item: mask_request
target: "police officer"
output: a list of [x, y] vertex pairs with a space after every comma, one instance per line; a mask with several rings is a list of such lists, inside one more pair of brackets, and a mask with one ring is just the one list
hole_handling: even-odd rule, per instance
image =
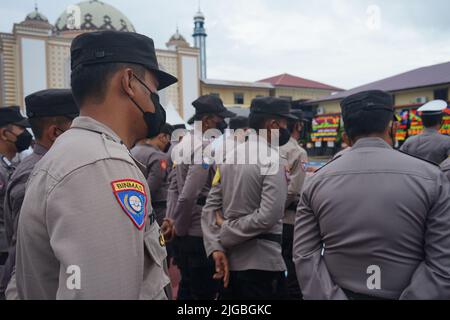
[[[206, 253], [214, 259], [216, 267], [215, 279], [223, 279], [225, 289], [221, 295], [221, 299], [255, 300], [280, 299], [287, 298], [285, 275], [286, 266], [282, 256], [282, 222], [287, 194], [287, 182], [285, 169], [275, 146], [287, 144], [291, 137], [287, 127], [288, 119], [294, 119], [290, 112], [290, 104], [287, 100], [270, 97], [263, 97], [252, 100], [249, 122], [250, 129], [254, 130], [245, 143], [239, 146], [226, 158], [247, 154], [246, 164], [226, 164], [218, 165], [215, 179], [202, 215], [202, 224]], [[258, 155], [253, 161], [251, 155]], [[268, 154], [267, 158], [261, 157]]]
[[199, 97], [193, 104], [196, 110], [195, 115], [189, 120], [189, 124], [195, 123], [195, 130], [184, 137], [180, 143], [175, 147], [172, 154], [174, 162], [174, 175], [171, 181], [169, 200], [176, 201], [174, 205], [168, 204], [174, 210], [167, 215], [174, 220], [176, 239], [177, 255], [176, 260], [181, 272], [181, 279], [178, 297], [179, 300], [210, 300], [216, 297], [218, 285], [212, 278], [214, 267], [212, 260], [207, 258], [203, 244], [203, 235], [200, 222], [202, 209], [205, 204], [215, 172], [214, 164], [204, 155], [212, 153], [208, 148], [211, 141], [203, 138], [203, 134], [214, 130], [216, 138], [222, 134], [227, 126], [225, 119], [236, 115], [227, 110], [220, 99], [211, 95]]
[[294, 240], [294, 259], [301, 288], [305, 299], [450, 299], [450, 185], [439, 168], [433, 164], [397, 151], [393, 149], [395, 132], [393, 100], [391, 95], [382, 91], [368, 91], [355, 94], [343, 100], [341, 104], [343, 120], [352, 148], [318, 171], [306, 182], [297, 213]]
[[421, 158], [440, 164], [450, 155], [450, 137], [440, 134], [439, 131], [441, 128], [444, 114], [443, 112], [447, 107], [447, 103], [442, 100], [436, 100], [428, 103], [418, 109], [418, 112], [422, 112], [422, 119], [425, 129], [423, 134], [409, 138], [401, 147], [402, 151]]
[[292, 256], [292, 252], [294, 228], [296, 210], [305, 179], [306, 175], [306, 168], [308, 160], [307, 151], [300, 147], [299, 142], [303, 128], [303, 112], [300, 110], [292, 110], [292, 115], [298, 119], [288, 119], [288, 129], [291, 133], [291, 137], [288, 143], [280, 148], [280, 155], [286, 162], [286, 170], [288, 174], [289, 180], [285, 214], [283, 220], [283, 257], [287, 267], [287, 282], [290, 299], [301, 299], [301, 291], [299, 287]]
[[168, 178], [171, 170], [170, 161], [170, 155], [167, 153], [171, 146], [171, 137], [173, 132], [173, 128], [170, 124], [165, 124], [160, 133], [155, 138], [142, 140], [132, 151], [133, 156], [139, 161], [146, 166], [146, 175], [145, 173], [150, 190], [152, 206], [155, 211], [157, 219], [159, 225], [163, 225], [163, 221], [166, 216], [168, 183]]
[[165, 112], [159, 102], [157, 91], [175, 83], [177, 79], [159, 69], [152, 40], [140, 34], [111, 31], [103, 31], [82, 34], [75, 38], [71, 47], [71, 80], [73, 96], [80, 109], [80, 116], [74, 120], [71, 129], [60, 137], [35, 168], [30, 178], [19, 219], [16, 262], [16, 276], [19, 299], [123, 299], [127, 300], [146, 299], [167, 299], [163, 290], [170, 281], [163, 269], [167, 251], [151, 206], [149, 188], [138, 164], [128, 150], [143, 138], [152, 138], [159, 134], [162, 126], [165, 122]]
[[71, 90], [61, 89], [51, 89], [37, 92], [26, 97], [27, 116], [36, 141], [33, 147], [33, 154], [24, 159], [17, 167], [11, 177], [6, 190], [4, 205], [5, 231], [7, 241], [10, 253], [6, 264], [7, 268], [0, 283], [0, 295], [4, 292], [9, 281], [15, 265], [15, 247], [18, 217], [22, 204], [25, 193], [25, 185], [35, 165], [45, 154], [50, 148], [58, 137], [70, 128], [73, 119], [78, 116], [79, 112], [72, 95]]
[[13, 106], [15, 107], [6, 107], [0, 108], [0, 279], [1, 277], [4, 265], [8, 256], [8, 247], [5, 233], [4, 210], [4, 199], [8, 182], [10, 177], [14, 170], [12, 159], [19, 153], [29, 148], [32, 141], [32, 136], [26, 129], [29, 125], [28, 120], [21, 115], [19, 107]]
[[441, 165], [442, 170], [443, 170], [449, 179], [450, 181], [450, 156], [448, 159], [444, 161]]

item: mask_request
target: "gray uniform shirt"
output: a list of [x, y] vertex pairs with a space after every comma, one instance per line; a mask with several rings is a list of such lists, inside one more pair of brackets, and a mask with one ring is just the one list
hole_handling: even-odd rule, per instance
[[280, 156], [286, 160], [286, 170], [289, 181], [287, 197], [285, 208], [286, 208], [285, 212], [284, 223], [293, 225], [295, 220], [295, 214], [296, 210], [290, 210], [292, 206], [297, 204], [302, 190], [306, 175], [306, 165], [308, 161], [307, 151], [300, 147], [297, 141], [291, 137], [288, 143], [280, 148]]
[[150, 189], [151, 198], [151, 202], [155, 210], [159, 223], [161, 224], [166, 215], [167, 199], [167, 193], [169, 185], [169, 175], [171, 170], [170, 163], [170, 156], [152, 145], [146, 144], [142, 144], [137, 146], [131, 151], [133, 156], [146, 167], [145, 175]]
[[[168, 216], [174, 220], [176, 234], [181, 237], [186, 236], [203, 237], [201, 225], [201, 215], [203, 204], [211, 188], [211, 184], [215, 174], [215, 166], [206, 164], [194, 164], [195, 150], [197, 145], [197, 153], [205, 150], [208, 144], [201, 141], [194, 142], [195, 137], [192, 133], [185, 136], [181, 142], [173, 149], [173, 154], [182, 154], [184, 159], [190, 158], [191, 165], [186, 161], [179, 163], [174, 162], [173, 175], [170, 179], [170, 183], [168, 199], [174, 203], [168, 205]], [[181, 150], [189, 150], [189, 154], [184, 154]], [[186, 148], [191, 145], [193, 148]]]
[[35, 144], [32, 154], [24, 159], [17, 167], [11, 177], [6, 190], [4, 205], [5, 231], [8, 246], [12, 246], [15, 245], [18, 219], [25, 194], [25, 190], [26, 184], [35, 166], [42, 158], [46, 154], [48, 150], [39, 144]]
[[[282, 255], [281, 244], [263, 239], [255, 239], [259, 236], [269, 234], [282, 236], [282, 221], [287, 193], [287, 181], [284, 167], [278, 161], [269, 163], [269, 171], [277, 173], [265, 175], [266, 167], [259, 164], [218, 165], [218, 172], [214, 180], [214, 184], [209, 195], [202, 214], [202, 227], [204, 235], [204, 242], [207, 255], [211, 255], [215, 251], [225, 252], [228, 258], [231, 271], [259, 270], [268, 271], [285, 271], [286, 267]], [[237, 147], [236, 153], [241, 155], [247, 152], [258, 154], [255, 143], [251, 147], [247, 141]], [[221, 227], [217, 227], [215, 211], [221, 210], [224, 216], [225, 222]], [[273, 155], [279, 157], [278, 153]], [[276, 170], [271, 170], [276, 166]]]
[[450, 181], [450, 156], [448, 159], [444, 161], [441, 165], [441, 167], [444, 172], [449, 179]]
[[160, 238], [159, 226], [150, 215], [152, 209], [148, 199], [149, 190], [143, 175], [125, 146], [111, 129], [89, 117], [79, 117], [73, 121], [71, 129], [58, 138], [52, 148], [37, 165], [30, 178], [19, 219], [16, 261], [16, 276], [19, 299], [83, 299], [90, 300], [105, 299], [109, 300], [166, 299], [163, 289], [170, 281], [163, 269], [163, 264], [167, 255]]
[[425, 129], [423, 134], [416, 136], [411, 137], [402, 145], [401, 150], [409, 154], [434, 162], [438, 164], [442, 163], [450, 154], [450, 137], [445, 135], [440, 134], [437, 130], [431, 129]]
[[8, 182], [10, 177], [14, 170], [14, 168], [11, 163], [11, 162], [1, 155], [0, 156], [0, 253], [4, 253], [8, 252], [8, 246], [6, 238], [5, 229], [4, 206], [4, 201]]
[[[307, 182], [298, 208], [295, 229], [293, 254], [300, 286], [306, 299], [347, 299], [341, 288], [368, 295], [392, 299], [450, 299], [450, 184], [438, 167], [394, 150], [383, 140], [376, 138], [366, 138], [358, 141], [350, 151], [321, 169]], [[380, 289], [367, 286], [374, 283], [370, 277], [378, 267], [379, 272]]]

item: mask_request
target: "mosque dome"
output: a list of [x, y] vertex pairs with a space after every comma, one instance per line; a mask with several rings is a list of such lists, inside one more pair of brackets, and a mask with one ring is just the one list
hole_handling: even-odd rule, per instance
[[134, 27], [129, 19], [121, 12], [112, 6], [101, 1], [97, 0], [90, 0], [81, 2], [75, 5], [69, 6], [60, 16], [56, 22], [55, 27], [58, 32], [73, 31], [87, 31], [112, 30], [130, 32], [135, 32]]
[[176, 32], [170, 39], [168, 43], [166, 43], [166, 46], [170, 49], [174, 49], [178, 47], [190, 47], [190, 45], [183, 36], [179, 33], [179, 29], [177, 28]]
[[205, 16], [200, 10], [195, 14], [194, 19], [197, 20], [205, 20]]
[[20, 25], [30, 27], [37, 27], [52, 28], [52, 27], [48, 20], [46, 16], [41, 13], [36, 6], [34, 11], [28, 14], [23, 22], [20, 23]]

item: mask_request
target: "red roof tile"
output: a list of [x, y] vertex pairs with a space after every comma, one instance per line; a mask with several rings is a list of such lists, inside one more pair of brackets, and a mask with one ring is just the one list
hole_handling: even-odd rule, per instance
[[269, 83], [275, 86], [282, 87], [308, 88], [314, 89], [318, 89], [338, 91], [344, 91], [342, 89], [332, 86], [318, 82], [302, 78], [288, 74], [283, 74], [277, 76], [266, 79], [261, 80], [257, 81], [260, 82]]

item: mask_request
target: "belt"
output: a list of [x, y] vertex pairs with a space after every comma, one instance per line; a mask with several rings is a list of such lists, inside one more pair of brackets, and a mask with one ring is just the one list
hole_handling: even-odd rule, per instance
[[299, 202], [293, 202], [295, 203], [291, 203], [286, 209], [286, 210], [293, 211], [297, 211], [298, 203]]
[[264, 240], [265, 240], [277, 243], [281, 245], [282, 243], [282, 235], [276, 234], [262, 234], [258, 236], [253, 239]]
[[6, 252], [2, 253], [0, 253], [0, 266], [4, 265], [6, 262], [8, 257], [8, 253]]
[[155, 208], [159, 209], [163, 209], [167, 208], [167, 201], [154, 201], [156, 202], [152, 202], [152, 207]]
[[391, 300], [392, 299], [389, 299], [378, 297], [368, 295], [364, 294], [358, 293], [353, 292], [353, 291], [342, 288], [342, 289], [347, 296], [349, 300], [367, 300], [365, 301], [374, 300], [386, 300], [384, 301]]
[[197, 205], [201, 206], [205, 206], [207, 198], [206, 197], [202, 197], [197, 200]]
[[157, 220], [157, 217], [154, 211], [152, 211], [152, 212], [149, 216], [150, 226], [154, 224]]

